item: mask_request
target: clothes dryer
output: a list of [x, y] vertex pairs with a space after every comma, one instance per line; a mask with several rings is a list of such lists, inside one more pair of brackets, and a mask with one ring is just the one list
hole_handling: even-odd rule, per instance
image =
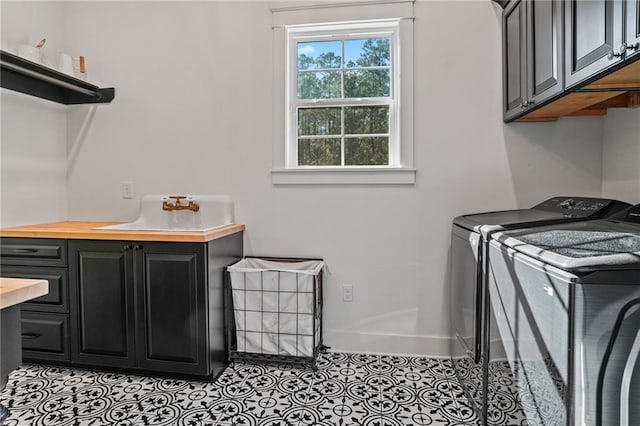
[[558, 224], [537, 228], [496, 233], [489, 245], [489, 296], [492, 314], [496, 319], [498, 334], [489, 337], [500, 342], [506, 356], [501, 359], [488, 353], [488, 406], [499, 406], [501, 401], [517, 401], [519, 406], [510, 411], [518, 423], [526, 419], [526, 424], [561, 425], [631, 426], [640, 424], [640, 204], [608, 219]]
[[549, 199], [529, 209], [499, 211], [459, 216], [453, 220], [449, 271], [450, 291], [450, 318], [454, 337], [450, 350], [456, 374], [477, 416], [485, 423], [487, 414], [486, 391], [487, 364], [482, 361], [486, 360], [488, 328], [487, 301], [485, 296], [488, 247], [488, 243], [494, 233], [511, 229], [530, 228], [558, 223], [565, 223], [607, 217], [631, 205], [612, 199], [557, 196]]

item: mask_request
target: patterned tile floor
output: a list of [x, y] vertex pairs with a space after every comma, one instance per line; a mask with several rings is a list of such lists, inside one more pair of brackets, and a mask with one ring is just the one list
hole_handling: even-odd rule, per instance
[[10, 408], [11, 414], [5, 425], [89, 426], [109, 425], [250, 426], [364, 425], [369, 426], [426, 425], [476, 425], [476, 418], [456, 380], [449, 360], [426, 358], [337, 353], [326, 353], [319, 356], [317, 371], [281, 364], [257, 364], [238, 363], [226, 369], [215, 383], [158, 378], [74, 369], [31, 365], [20, 368], [10, 375], [8, 384], [1, 395], [1, 402]]

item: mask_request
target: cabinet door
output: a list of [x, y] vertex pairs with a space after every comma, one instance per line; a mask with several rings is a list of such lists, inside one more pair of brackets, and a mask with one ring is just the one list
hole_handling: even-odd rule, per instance
[[510, 118], [522, 112], [527, 103], [526, 92], [526, 58], [524, 53], [526, 48], [525, 37], [525, 28], [526, 24], [525, 15], [525, 5], [524, 1], [517, 1], [512, 3], [503, 15], [503, 88], [504, 116], [505, 120]]
[[565, 72], [566, 86], [570, 87], [621, 61], [621, 57], [611, 56], [610, 52], [618, 53], [623, 42], [623, 8], [622, 0], [567, 0], [565, 4]]
[[135, 260], [137, 271], [137, 311], [138, 325], [136, 338], [138, 367], [145, 369], [185, 374], [208, 375], [208, 340], [206, 287], [205, 244], [159, 243], [145, 243], [136, 247]]
[[528, 72], [527, 76], [529, 104], [535, 104], [563, 91], [564, 87], [563, 83], [562, 34], [562, 3], [558, 0], [532, 0], [527, 3], [527, 38]]
[[125, 242], [99, 241], [69, 241], [69, 272], [70, 276], [72, 333], [72, 362], [105, 366], [130, 367], [134, 366], [135, 358], [134, 334], [135, 334], [133, 271], [133, 265], [129, 243]]
[[640, 0], [627, 0], [626, 7], [626, 31], [627, 57], [640, 54]]

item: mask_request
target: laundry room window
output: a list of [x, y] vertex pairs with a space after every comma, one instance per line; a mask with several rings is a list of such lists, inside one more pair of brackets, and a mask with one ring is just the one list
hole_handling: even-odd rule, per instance
[[341, 6], [319, 5], [286, 6], [273, 8], [274, 54], [273, 83], [274, 155], [271, 181], [275, 184], [414, 184], [413, 158], [413, 2], [395, 1], [375, 3], [375, 7], [365, 2], [346, 3]]
[[397, 105], [395, 93], [399, 84], [397, 77], [397, 22], [376, 24], [364, 24], [295, 28], [289, 29], [289, 106], [288, 128], [289, 162], [292, 167], [381, 166], [397, 165]]

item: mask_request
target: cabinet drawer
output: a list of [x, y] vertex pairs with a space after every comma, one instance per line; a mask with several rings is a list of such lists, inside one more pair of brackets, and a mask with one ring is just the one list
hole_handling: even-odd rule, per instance
[[67, 245], [66, 240], [54, 239], [5, 238], [0, 239], [0, 247], [1, 263], [4, 265], [23, 265], [46, 266], [67, 266]]
[[56, 314], [49, 314], [23, 311], [21, 315], [21, 327], [23, 358], [32, 360], [45, 359], [69, 360], [68, 339], [68, 315]]
[[66, 269], [60, 268], [49, 268], [14, 266], [3, 266], [1, 272], [2, 277], [41, 279], [48, 280], [49, 290], [48, 294], [21, 304], [23, 310], [64, 313], [68, 313], [68, 273]]

